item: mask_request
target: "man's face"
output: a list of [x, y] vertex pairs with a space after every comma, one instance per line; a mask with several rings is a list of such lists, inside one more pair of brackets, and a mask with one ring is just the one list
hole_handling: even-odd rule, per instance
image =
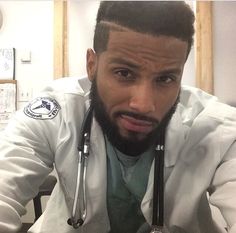
[[118, 136], [116, 139], [128, 142], [126, 146], [133, 142], [133, 146], [144, 143], [157, 129], [160, 123], [166, 116], [170, 118], [173, 112], [173, 106], [176, 104], [180, 89], [181, 80], [183, 69], [187, 54], [188, 43], [173, 37], [162, 36], [156, 37], [127, 30], [123, 31], [112, 31], [110, 32], [107, 50], [103, 52], [97, 57], [92, 50], [88, 50], [87, 59], [87, 68], [89, 77], [93, 84], [95, 91], [91, 96], [97, 98], [96, 105], [99, 105], [100, 109], [106, 115], [108, 122], [103, 122], [102, 127], [107, 124], [115, 129]]

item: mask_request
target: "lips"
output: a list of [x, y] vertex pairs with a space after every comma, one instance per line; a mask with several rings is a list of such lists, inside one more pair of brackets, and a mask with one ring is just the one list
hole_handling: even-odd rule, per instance
[[153, 130], [154, 124], [152, 121], [144, 120], [142, 120], [129, 116], [122, 114], [124, 115], [120, 115], [120, 123], [122, 127], [129, 131], [131, 131], [139, 133], [145, 133], [145, 134], [149, 133]]

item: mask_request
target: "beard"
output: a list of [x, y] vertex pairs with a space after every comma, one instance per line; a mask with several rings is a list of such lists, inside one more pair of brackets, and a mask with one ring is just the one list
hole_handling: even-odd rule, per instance
[[[112, 145], [121, 152], [127, 155], [133, 156], [137, 156], [143, 153], [151, 147], [157, 143], [158, 138], [165, 136], [165, 130], [176, 109], [176, 107], [179, 101], [179, 94], [174, 104], [167, 113], [164, 117], [161, 122], [155, 123], [157, 124], [156, 128], [146, 135], [146, 137], [142, 139], [138, 139], [137, 134], [138, 133], [132, 132], [129, 133], [129, 137], [125, 137], [120, 134], [118, 126], [112, 121], [107, 112], [105, 105], [101, 99], [98, 92], [97, 88], [96, 77], [94, 77], [92, 83], [90, 93], [91, 106], [94, 111], [94, 115], [96, 120], [99, 124], [104, 134], [105, 134]], [[151, 120], [145, 116], [136, 113], [128, 112], [120, 112], [115, 114], [118, 116], [124, 114], [136, 118], [136, 119]]]

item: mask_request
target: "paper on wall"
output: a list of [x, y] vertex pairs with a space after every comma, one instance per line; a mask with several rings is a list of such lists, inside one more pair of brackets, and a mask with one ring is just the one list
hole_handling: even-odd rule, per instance
[[12, 83], [3, 83], [5, 84], [0, 84], [0, 124], [7, 123], [7, 122], [15, 111], [16, 109], [16, 84]]

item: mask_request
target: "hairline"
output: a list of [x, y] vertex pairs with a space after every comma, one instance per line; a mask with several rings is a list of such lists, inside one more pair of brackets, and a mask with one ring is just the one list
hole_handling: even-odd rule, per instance
[[143, 31], [139, 31], [132, 28], [121, 25], [115, 22], [103, 20], [96, 24], [98, 25], [96, 26], [101, 25], [107, 26], [106, 27], [108, 35], [106, 39], [106, 45], [103, 50], [97, 53], [99, 55], [107, 50], [108, 45], [110, 36], [110, 32], [114, 31], [121, 32], [126, 32], [130, 31], [146, 35], [149, 35], [154, 37], [158, 37], [163, 36], [176, 38], [187, 43], [188, 44], [188, 48], [186, 57], [186, 61], [187, 59], [191, 49], [192, 45], [188, 40], [185, 40], [176, 36], [169, 35], [165, 35], [165, 33], [159, 34], [158, 35], [153, 33]]

